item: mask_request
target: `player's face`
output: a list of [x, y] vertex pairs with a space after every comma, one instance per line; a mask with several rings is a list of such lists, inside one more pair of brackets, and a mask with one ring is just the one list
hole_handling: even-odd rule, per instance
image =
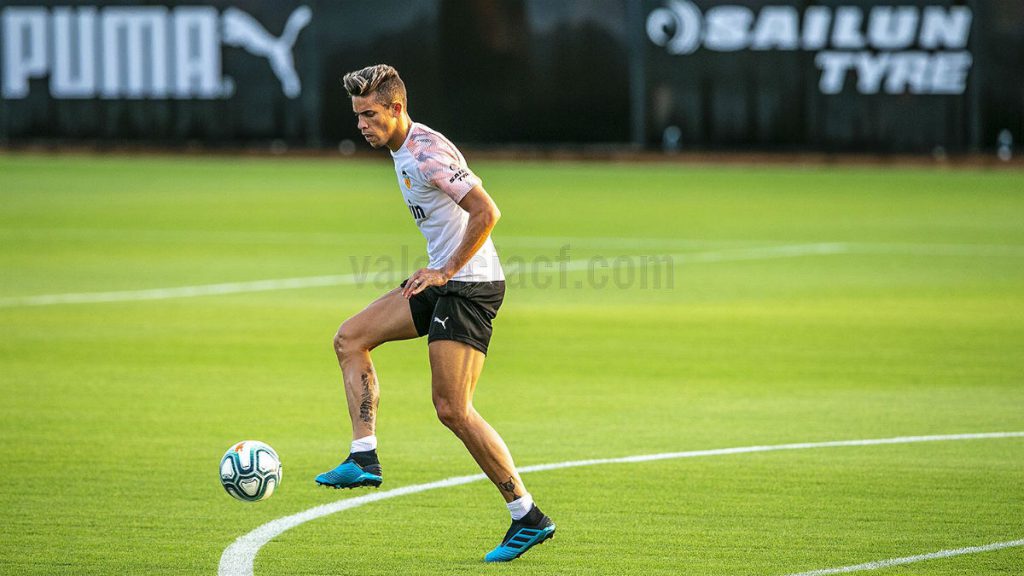
[[395, 106], [384, 106], [376, 100], [373, 94], [366, 96], [353, 96], [352, 101], [353, 111], [357, 117], [357, 127], [368, 143], [376, 149], [385, 145], [393, 138], [398, 126], [400, 113], [396, 113]]

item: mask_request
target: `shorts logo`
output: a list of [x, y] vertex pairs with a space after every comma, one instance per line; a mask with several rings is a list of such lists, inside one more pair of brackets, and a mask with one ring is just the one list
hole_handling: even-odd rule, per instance
[[433, 321], [438, 323], [441, 324], [444, 329], [448, 329], [447, 328], [445, 324], [448, 320], [451, 317], [447, 317], [443, 320], [435, 316], [433, 319]]

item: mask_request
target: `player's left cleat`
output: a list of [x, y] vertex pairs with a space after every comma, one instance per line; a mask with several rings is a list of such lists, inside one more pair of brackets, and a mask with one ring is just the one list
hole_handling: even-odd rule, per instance
[[368, 453], [361, 452], [352, 454], [343, 462], [332, 470], [321, 474], [316, 477], [317, 484], [334, 488], [355, 488], [365, 486], [379, 487], [383, 481], [381, 467], [376, 458], [375, 451]]
[[519, 557], [535, 545], [541, 544], [554, 536], [556, 526], [551, 519], [542, 513], [535, 505], [526, 516], [519, 520], [513, 522], [500, 545], [484, 556], [486, 562], [504, 562], [513, 560]]

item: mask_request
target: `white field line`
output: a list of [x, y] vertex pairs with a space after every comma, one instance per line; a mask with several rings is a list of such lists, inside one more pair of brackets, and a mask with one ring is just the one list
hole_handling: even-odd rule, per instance
[[851, 251], [862, 254], [961, 256], [1024, 256], [1024, 246], [1001, 244], [942, 244], [886, 243], [855, 242], [843, 244], [849, 247]]
[[[223, 551], [218, 568], [218, 576], [252, 576], [255, 557], [264, 545], [287, 530], [316, 519], [373, 502], [436, 489], [452, 487], [486, 479], [484, 474], [456, 477], [423, 484], [412, 485], [322, 505], [288, 516], [271, 521], [240, 537]], [[519, 468], [519, 473], [525, 473], [567, 468], [598, 465], [645, 462], [662, 460], [792, 450], [843, 447], [869, 446], [931, 442], [1012, 438], [1024, 437], [1024, 432], [1006, 432], [902, 437], [774, 445], [765, 445], [629, 456], [618, 458], [582, 460], [545, 464]]]
[[[383, 280], [380, 274], [368, 271], [347, 274], [289, 278], [150, 289], [103, 292], [69, 293], [0, 298], [0, 308], [43, 306], [62, 304], [84, 304], [155, 300], [346, 285]], [[679, 264], [749, 261], [812, 256], [844, 254], [937, 255], [957, 256], [974, 255], [999, 255], [1024, 256], [1024, 247], [1001, 245], [956, 245], [871, 244], [833, 242], [722, 249], [718, 250], [641, 256], [642, 259], [654, 259], [653, 265], [658, 265], [666, 257]], [[613, 269], [633, 265], [636, 254], [575, 259], [563, 262], [550, 262], [551, 266], [535, 271], [539, 274], [555, 273], [560, 270], [569, 271]], [[395, 282], [400, 278], [396, 276], [389, 279]]]
[[[414, 233], [294, 232], [246, 232], [195, 230], [119, 230], [84, 228], [18, 228], [0, 230], [0, 236], [52, 240], [60, 238], [95, 239], [106, 242], [195, 244], [206, 243], [252, 245], [326, 245], [343, 246], [347, 243], [356, 242], [393, 244], [414, 243], [422, 247], [422, 238]], [[638, 237], [610, 237], [602, 236], [580, 237], [532, 236], [502, 235], [494, 240], [499, 247], [515, 247], [548, 249], [568, 245], [577, 248], [609, 249], [674, 248], [688, 249], [781, 244], [786, 242], [750, 239], [709, 239]]]
[[[734, 239], [712, 240], [660, 238], [592, 237], [570, 238], [513, 236], [496, 239], [495, 243], [500, 246], [509, 246], [552, 249], [567, 245], [571, 248], [604, 249], [613, 250], [628, 249], [721, 248], [726, 247], [741, 248], [745, 245], [754, 249], [758, 247], [774, 248], [792, 245], [769, 240], [740, 240]], [[1024, 256], [1024, 245], [1004, 244], [859, 242], [817, 242], [802, 245], [841, 246], [846, 252], [869, 254], [970, 256], [974, 255], [1013, 256]]]
[[[417, 246], [423, 245], [414, 233], [294, 232], [231, 232], [204, 230], [117, 230], [90, 228], [19, 228], [0, 230], [0, 236], [24, 236], [49, 239], [64, 237], [85, 238], [100, 238], [107, 241], [139, 243], [144, 242], [251, 244], [343, 245], [347, 242], [381, 242], [391, 244], [407, 242], [414, 239]], [[494, 241], [500, 247], [513, 247], [552, 249], [566, 245], [575, 248], [619, 250], [624, 249], [683, 249], [751, 246], [782, 246], [786, 241], [766, 239], [707, 239], [652, 237], [594, 236], [573, 237], [500, 235]], [[1024, 256], [1024, 245], [1013, 244], [842, 242], [841, 244], [858, 252], [887, 254], [892, 253], [935, 255], [1013, 255]]]
[[[379, 275], [368, 270], [364, 272], [336, 275], [259, 280], [254, 281], [123, 291], [55, 294], [4, 298], [0, 299], [0, 308], [43, 306], [61, 304], [82, 304], [156, 300], [281, 290], [358, 284], [364, 282], [372, 282], [382, 279]], [[819, 254], [833, 254], [842, 249], [840, 244], [809, 244], [754, 248], [747, 248], [666, 255], [677, 262], [721, 262], [795, 257]], [[587, 270], [592, 264], [593, 260], [589, 258], [567, 261], [538, 273], [553, 273], [560, 267], [566, 271]], [[610, 259], [607, 268], [619, 267], [621, 260]], [[633, 262], [629, 260], [625, 263], [629, 265]]]
[[0, 307], [15, 307], [42, 306], [60, 304], [77, 304], [140, 301], [269, 291], [354, 284], [366, 280], [367, 274], [349, 274], [262, 280], [164, 288], [103, 292], [54, 294], [7, 298], [0, 299]]
[[788, 575], [791, 576], [821, 576], [872, 570], [936, 559], [946, 558], [969, 554], [973, 554], [994, 551], [1014, 547], [1024, 546], [1024, 539], [1011, 541], [992, 543], [992, 544], [939, 551], [931, 553], [912, 556], [882, 560], [844, 567], [823, 569]]

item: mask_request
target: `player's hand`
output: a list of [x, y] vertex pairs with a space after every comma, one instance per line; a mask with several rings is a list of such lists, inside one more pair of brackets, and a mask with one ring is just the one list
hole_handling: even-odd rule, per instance
[[441, 286], [447, 283], [448, 279], [441, 270], [427, 268], [423, 268], [414, 273], [407, 281], [402, 293], [405, 298], [408, 299], [424, 290], [430, 286]]

